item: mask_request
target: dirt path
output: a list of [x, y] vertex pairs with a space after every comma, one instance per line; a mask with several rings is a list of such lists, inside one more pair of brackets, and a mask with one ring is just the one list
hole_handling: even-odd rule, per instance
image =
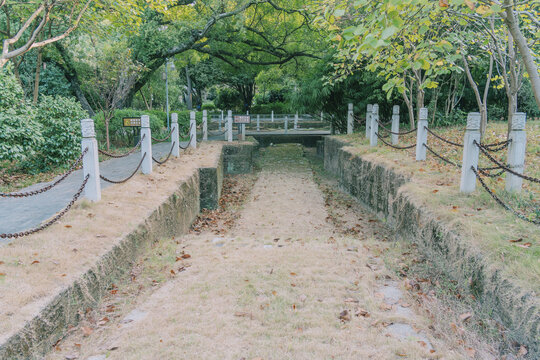
[[[369, 214], [328, 213], [323, 196], [302, 153], [301, 147], [288, 145], [268, 148], [262, 151], [262, 170], [233, 228], [224, 235], [216, 235], [216, 231], [205, 231], [184, 236], [172, 248], [178, 260], [168, 281], [147, 296], [135, 297], [124, 314], [115, 319], [111, 316], [97, 324], [100, 330], [91, 330], [83, 327], [59, 345], [59, 350], [49, 354], [49, 359], [171, 359], [359, 359], [434, 358], [457, 359], [466, 358], [432, 335], [429, 320], [416, 311], [413, 301], [385, 267], [380, 255], [383, 246], [372, 237], [385, 235]], [[345, 232], [335, 223], [350, 226]]]

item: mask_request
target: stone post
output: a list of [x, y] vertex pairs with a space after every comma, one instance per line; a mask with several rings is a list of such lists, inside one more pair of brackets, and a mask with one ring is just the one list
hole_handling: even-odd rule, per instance
[[475, 191], [476, 185], [476, 176], [471, 167], [478, 168], [479, 148], [474, 142], [480, 143], [480, 128], [481, 116], [479, 112], [468, 113], [466, 130], [464, 138], [464, 143], [462, 165], [461, 175], [460, 192], [465, 193], [471, 193]]
[[297, 130], [298, 129], [298, 125], [299, 117], [298, 112], [295, 113], [294, 122], [294, 130]]
[[272, 109], [271, 114], [271, 121], [273, 124], [274, 120], [274, 112]]
[[246, 128], [246, 124], [241, 124], [241, 134], [240, 139], [241, 141], [245, 141]]
[[152, 174], [152, 144], [150, 124], [150, 119], [148, 115], [142, 115], [141, 118], [141, 157], [145, 157], [142, 163], [141, 168], [143, 174]]
[[378, 135], [378, 128], [379, 112], [379, 108], [378, 104], [373, 104], [372, 107], [372, 111], [370, 117], [370, 146], [373, 147], [377, 146], [378, 140], [377, 133]]
[[218, 120], [219, 124], [218, 127], [218, 131], [221, 131], [222, 129], [222, 123], [224, 119], [224, 112], [222, 109], [221, 114], [221, 115]]
[[417, 133], [416, 156], [416, 161], [426, 161], [426, 148], [423, 144], [427, 145], [428, 133], [426, 129], [428, 126], [428, 108], [421, 108], [419, 112], [419, 117], [417, 127]]
[[352, 103], [349, 103], [348, 105], [347, 124], [347, 134], [351, 134], [353, 133], [354, 125], [354, 108]]
[[399, 131], [399, 127], [400, 117], [399, 112], [400, 108], [398, 105], [394, 105], [396, 106], [393, 106], [393, 111], [392, 120], [391, 131], [396, 134], [395, 134], [391, 134], [391, 140], [393, 145], [397, 145], [399, 141], [399, 136], [397, 135]]
[[172, 155], [178, 157], [180, 154], [179, 141], [179, 133], [178, 118], [178, 114], [176, 113], [172, 113], [171, 116], [171, 126], [172, 128], [171, 141], [174, 145], [173, 146]]
[[233, 140], [233, 122], [232, 111], [230, 110], [228, 111], [227, 120], [227, 140], [228, 142], [232, 142]]
[[368, 104], [367, 106], [366, 117], [366, 138], [370, 139], [371, 129], [371, 121], [372, 109], [373, 105], [372, 104]]
[[89, 174], [89, 178], [84, 189], [84, 196], [91, 201], [96, 202], [101, 200], [101, 190], [98, 151], [98, 145], [95, 136], [94, 121], [91, 119], [82, 119], [81, 124], [82, 137], [81, 146], [81, 152], [88, 148], [87, 152], [83, 158], [83, 180]]
[[321, 110], [320, 119], [322, 123], [324, 120], [324, 114]]
[[284, 129], [284, 134], [287, 134], [288, 128], [288, 116], [285, 116]]
[[[520, 174], [523, 174], [524, 168], [524, 163], [526, 151], [526, 134], [525, 130], [526, 118], [526, 113], [514, 113], [512, 120], [512, 128], [509, 137], [510, 141], [508, 151], [508, 165], [510, 169]], [[506, 173], [506, 180], [505, 189], [510, 192], [519, 192], [521, 191], [523, 179], [510, 173]]]
[[207, 141], [208, 139], [208, 115], [207, 110], [203, 110], [203, 141]]
[[257, 115], [257, 122], [256, 127], [257, 125], [256, 131], [259, 132], [260, 130], [260, 115]]
[[197, 131], [196, 114], [193, 110], [190, 113], [190, 127], [191, 131], [190, 136], [191, 141], [190, 142], [190, 147], [196, 149], [197, 147]]

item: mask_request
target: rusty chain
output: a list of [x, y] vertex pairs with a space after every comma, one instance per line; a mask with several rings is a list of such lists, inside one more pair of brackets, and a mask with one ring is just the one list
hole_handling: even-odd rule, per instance
[[453, 165], [457, 167], [461, 167], [461, 164], [452, 162], [451, 160], [447, 159], [441, 155], [437, 153], [424, 143], [423, 146], [434, 155], [445, 162], [451, 165]]
[[157, 138], [151, 137], [153, 141], [158, 142], [164, 142], [170, 138], [173, 132], [173, 130], [172, 128], [168, 135], [164, 138], [163, 139], [159, 139]]
[[481, 176], [479, 174], [477, 170], [472, 166], [471, 165], [471, 170], [473, 171], [483, 187], [497, 203], [507, 210], [510, 211], [519, 218], [525, 221], [538, 225], [540, 225], [540, 219], [534, 220], [529, 219], [529, 218], [522, 214], [516, 211], [508, 205], [503, 202], [485, 183]]
[[494, 163], [502, 169], [514, 175], [524, 179], [531, 182], [540, 183], [540, 179], [539, 179], [524, 175], [514, 171], [501, 163], [493, 157], [489, 153], [484, 147], [474, 140], [473, 142], [488, 159]]
[[412, 129], [404, 132], [394, 132], [387, 128], [386, 128], [384, 124], [383, 124], [379, 121], [377, 121], [377, 122], [382, 129], [387, 132], [394, 135], [406, 135], [414, 132], [417, 131], [417, 128]]
[[153, 161], [154, 161], [160, 165], [162, 165], [166, 163], [169, 159], [176, 144], [174, 141], [169, 152], [165, 160], [164, 161], [160, 161], [155, 158], [152, 156]]
[[105, 181], [111, 183], [115, 184], [119, 184], [124, 183], [131, 179], [137, 172], [140, 168], [147, 154], [146, 152], [145, 152], [140, 161], [137, 167], [130, 176], [122, 180], [112, 180], [100, 174], [100, 178]]
[[429, 127], [424, 126], [424, 129], [429, 133], [438, 139], [451, 145], [458, 147], [463, 147], [464, 145], [460, 143], [453, 142], [444, 138], [441, 136], [437, 134], [428, 128]]
[[40, 189], [27, 192], [2, 193], [0, 193], [0, 197], [29, 197], [37, 195], [45, 192], [50, 190], [66, 179], [69, 175], [75, 171], [89, 149], [86, 148], [79, 157], [64, 174], [53, 183], [46, 186]]
[[[508, 140], [503, 142], [487, 145], [487, 146], [482, 144], [482, 145], [485, 149], [486, 150], [490, 152], [498, 152], [508, 147], [511, 142], [511, 139]], [[498, 145], [502, 145], [498, 147], [496, 147]]]
[[487, 177], [493, 178], [498, 177], [504, 173], [505, 171], [504, 169], [496, 173], [494, 173], [492, 174], [487, 171], [482, 169], [483, 168], [478, 168], [478, 171], [483, 175]]
[[388, 146], [389, 146], [396, 149], [403, 150], [410, 149], [416, 147], [416, 144], [415, 144], [408, 146], [400, 147], [402, 146], [396, 146], [389, 143], [384, 140], [383, 137], [376, 132], [375, 134], [382, 142]]
[[501, 145], [505, 145], [507, 146], [511, 141], [512, 143], [512, 139], [508, 139], [500, 142], [489, 144], [482, 144], [482, 146], [484, 146], [486, 148], [496, 147]]
[[141, 144], [143, 139], [145, 138], [146, 134], [144, 134], [136, 145], [131, 150], [126, 153], [118, 155], [113, 154], [105, 151], [103, 150], [98, 150], [99, 153], [112, 158], [123, 158], [128, 156], [135, 152]]
[[4, 239], [7, 238], [16, 238], [30, 235], [37, 232], [43, 230], [53, 224], [66, 214], [77, 200], [80, 196], [84, 188], [88, 181], [90, 175], [88, 174], [83, 181], [81, 186], [75, 194], [72, 199], [64, 209], [59, 213], [47, 222], [35, 228], [21, 232], [13, 233], [6, 233], [0, 234], [0, 238]]
[[185, 146], [187, 147], [183, 147], [180, 143], [179, 145], [180, 149], [184, 150], [188, 149], [192, 142], [193, 138], [194, 137], [190, 137], [190, 139], [187, 145]]

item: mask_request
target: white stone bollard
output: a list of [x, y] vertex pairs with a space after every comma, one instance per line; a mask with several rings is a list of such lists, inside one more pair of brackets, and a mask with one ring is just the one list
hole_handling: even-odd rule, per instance
[[393, 145], [397, 145], [399, 141], [399, 137], [397, 133], [399, 132], [399, 127], [400, 117], [399, 112], [400, 108], [398, 105], [394, 105], [396, 106], [393, 106], [393, 113], [392, 118], [391, 131], [396, 134], [391, 134], [391, 140]]
[[417, 125], [417, 133], [416, 156], [416, 161], [426, 161], [426, 154], [427, 148], [423, 145], [427, 145], [428, 133], [426, 129], [428, 126], [428, 108], [421, 108], [419, 112], [419, 117]]
[[90, 119], [83, 119], [81, 122], [81, 129], [82, 133], [81, 150], [83, 151], [88, 148], [87, 152], [83, 157], [83, 180], [89, 174], [89, 177], [84, 189], [84, 196], [91, 201], [96, 202], [101, 200], [101, 186], [100, 182], [99, 159], [98, 145], [95, 136], [94, 120]]
[[366, 138], [370, 139], [371, 133], [371, 121], [372, 109], [373, 105], [372, 104], [368, 104], [367, 106], [366, 115]]
[[288, 128], [288, 116], [285, 116], [284, 129], [284, 134], [287, 134]]
[[233, 140], [233, 122], [232, 111], [230, 110], [228, 111], [227, 120], [227, 140], [228, 142], [232, 142]]
[[474, 142], [480, 143], [480, 126], [481, 116], [479, 112], [468, 113], [466, 130], [464, 138], [464, 143], [462, 165], [461, 175], [460, 192], [465, 193], [471, 193], [475, 191], [476, 185], [476, 175], [471, 168], [478, 169], [479, 148]]
[[246, 131], [246, 124], [241, 124], [241, 132], [240, 139], [241, 141], [245, 141]]
[[273, 124], [274, 120], [274, 112], [272, 109], [271, 114], [271, 121]]
[[141, 118], [141, 157], [145, 157], [142, 162], [141, 169], [143, 174], [151, 174], [153, 165], [152, 161], [152, 144], [150, 124], [150, 119], [148, 115], [142, 115]]
[[218, 125], [218, 131], [221, 131], [222, 129], [222, 123], [224, 119], [224, 113], [222, 109], [221, 114], [221, 115], [218, 120], [219, 124]]
[[378, 140], [378, 135], [377, 137], [378, 131], [379, 109], [379, 108], [378, 104], [373, 104], [372, 107], [372, 111], [370, 117], [370, 146], [372, 147], [377, 146]]
[[202, 118], [203, 124], [203, 141], [207, 141], [208, 139], [208, 117], [207, 110], [203, 110], [203, 120]]
[[298, 112], [295, 113], [294, 122], [294, 130], [297, 130], [298, 129], [298, 125], [299, 117]]
[[176, 113], [172, 113], [171, 116], [171, 128], [172, 126], [171, 142], [173, 146], [171, 154], [174, 156], [178, 157], [180, 155], [179, 138], [178, 114]]
[[196, 114], [193, 110], [190, 113], [190, 130], [191, 128], [190, 137], [191, 141], [190, 142], [190, 147], [196, 149], [197, 147], [197, 131]]
[[348, 105], [347, 124], [347, 134], [352, 134], [354, 129], [354, 107], [352, 103], [349, 103]]
[[[523, 174], [524, 170], [524, 165], [526, 150], [526, 134], [525, 130], [526, 118], [526, 113], [514, 113], [512, 119], [512, 128], [509, 137], [510, 142], [508, 152], [508, 165], [515, 173]], [[521, 191], [523, 179], [520, 177], [507, 172], [505, 188], [508, 192], [519, 192]]]
[[257, 122], [256, 127], [257, 125], [256, 131], [259, 132], [260, 130], [260, 115], [257, 115]]
[[324, 114], [321, 110], [320, 119], [322, 123], [324, 120]]

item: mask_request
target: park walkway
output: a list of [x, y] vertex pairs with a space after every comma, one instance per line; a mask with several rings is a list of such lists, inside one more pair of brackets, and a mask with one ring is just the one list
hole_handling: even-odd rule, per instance
[[[262, 149], [261, 163], [262, 169], [246, 203], [238, 210], [237, 219], [228, 232], [219, 234], [214, 231], [193, 232], [177, 239], [172, 254], [177, 257], [175, 269], [165, 282], [145, 293], [139, 288], [136, 293], [103, 305], [106, 309], [107, 321], [99, 321], [91, 331], [83, 326], [61, 343], [49, 354], [48, 359], [249, 359], [352, 359], [439, 358], [458, 359], [463, 358], [430, 333], [430, 321], [418, 312], [406, 292], [385, 267], [382, 254], [387, 244], [378, 240], [389, 235], [367, 212], [343, 211], [337, 220], [354, 224], [361, 231], [354, 236], [344, 235], [329, 218], [325, 196], [319, 188], [300, 145], [286, 145]], [[158, 250], [160, 256], [170, 256]]]
[[[34, 227], [53, 216], [67, 205], [80, 186], [83, 178], [82, 170], [77, 170], [68, 176], [64, 181], [54, 188], [42, 194], [36, 196], [19, 198], [0, 198], [0, 233], [11, 233], [23, 231]], [[129, 176], [139, 163], [141, 156], [140, 152], [136, 152], [122, 159], [111, 159], [100, 163], [101, 174], [113, 179], [121, 179]], [[153, 156], [158, 159], [168, 154], [171, 146], [169, 142], [165, 142], [153, 145]], [[19, 191], [23, 192], [35, 190], [43, 187], [50, 183], [39, 183]], [[12, 239], [0, 239], [0, 246], [14, 240]], [[101, 183], [102, 188], [106, 188], [112, 184], [102, 180]], [[180, 145], [186, 146], [187, 142]]]

